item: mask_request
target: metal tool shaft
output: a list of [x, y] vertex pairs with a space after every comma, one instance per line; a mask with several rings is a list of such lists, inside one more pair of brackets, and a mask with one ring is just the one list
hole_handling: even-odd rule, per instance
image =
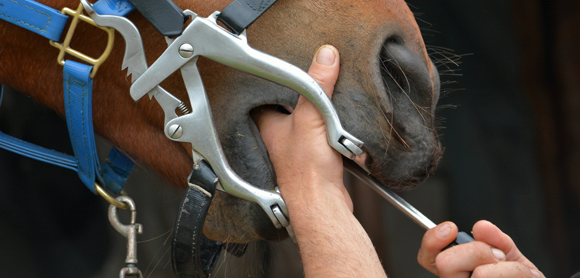
[[343, 159], [345, 169], [346, 169], [351, 173], [370, 187], [381, 196], [406, 215], [426, 230], [429, 230], [437, 225], [429, 219], [398, 195], [388, 188], [383, 185], [370, 175], [363, 170], [351, 160]]

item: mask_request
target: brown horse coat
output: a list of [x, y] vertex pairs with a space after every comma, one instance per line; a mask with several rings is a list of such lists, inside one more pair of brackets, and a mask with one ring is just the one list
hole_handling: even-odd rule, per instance
[[[345, 129], [365, 142], [367, 157], [365, 163], [375, 177], [393, 188], [411, 188], [431, 174], [441, 154], [434, 127], [434, 108], [439, 95], [439, 81], [436, 69], [430, 61], [413, 15], [403, 0], [342, 1], [338, 0], [280, 0], [247, 30], [250, 46], [307, 69], [314, 51], [323, 44], [333, 44], [341, 52], [341, 73], [335, 89], [333, 101]], [[144, 99], [135, 104], [129, 95], [130, 80], [120, 71], [124, 45], [122, 38], [117, 34], [113, 51], [94, 79], [93, 112], [95, 132], [179, 186], [184, 186], [192, 168], [191, 147], [168, 140], [163, 133], [163, 113], [157, 102]], [[269, 104], [295, 105], [297, 94], [285, 88], [201, 58], [198, 64], [209, 96], [217, 129], [229, 163], [242, 178], [259, 187], [271, 189], [275, 186], [275, 175], [258, 132], [249, 115], [250, 109]], [[26, 93], [63, 115], [62, 68], [56, 62], [57, 50], [49, 46], [47, 39], [0, 20], [0, 83]], [[218, 194], [210, 210], [204, 231], [211, 239], [245, 242], [261, 239], [278, 240], [286, 237], [285, 231], [275, 229], [259, 206], [224, 194]], [[127, 17], [136, 24], [142, 35], [150, 65], [166, 48], [165, 40], [135, 11]], [[72, 45], [94, 57], [99, 56], [107, 34], [87, 26], [79, 26]], [[184, 9], [191, 9], [203, 17], [223, 8], [231, 1], [180, 0], [175, 3]], [[180, 75], [176, 74], [163, 83], [163, 87], [182, 100], [188, 100]], [[78, 7], [78, 2], [67, 0], [41, 0], [42, 3], [57, 9]]]

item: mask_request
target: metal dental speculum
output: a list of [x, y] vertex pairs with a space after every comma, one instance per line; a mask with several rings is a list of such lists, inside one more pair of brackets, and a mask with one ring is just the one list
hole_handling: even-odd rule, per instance
[[[179, 37], [173, 39], [167, 38], [168, 48], [151, 67], [147, 68], [142, 41], [137, 28], [127, 19], [117, 16], [102, 16], [97, 14], [85, 0], [81, 0], [85, 8], [94, 21], [101, 26], [113, 27], [125, 38], [126, 46], [123, 68], [128, 68], [128, 74], [132, 74], [131, 96], [136, 101], [148, 94], [155, 97], [165, 112], [165, 123], [164, 132], [167, 137], [174, 141], [191, 143], [194, 154], [194, 163], [198, 163], [201, 158], [206, 159], [220, 179], [218, 189], [233, 195], [259, 204], [264, 210], [277, 228], [289, 227], [287, 206], [278, 192], [260, 189], [246, 182], [231, 169], [224, 155], [214, 124], [209, 102], [197, 66], [198, 57], [202, 56], [222, 64], [263, 78], [289, 88], [301, 94], [313, 103], [323, 116], [327, 127], [327, 137], [330, 145], [345, 157], [353, 159], [362, 155], [363, 142], [344, 130], [329, 98], [316, 81], [303, 71], [287, 62], [251, 48], [248, 44], [244, 31], [239, 35], [233, 34], [219, 26], [215, 21], [220, 12], [216, 12], [207, 18], [200, 17], [191, 11], [185, 9], [184, 14], [192, 18], [191, 22]], [[158, 85], [178, 69], [181, 71], [191, 104], [191, 113], [185, 110], [181, 101]], [[179, 108], [186, 114], [179, 117], [174, 111]]]

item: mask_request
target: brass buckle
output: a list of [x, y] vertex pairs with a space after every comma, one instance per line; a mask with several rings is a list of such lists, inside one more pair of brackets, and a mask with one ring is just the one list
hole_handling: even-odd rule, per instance
[[[126, 210], [130, 208], [131, 207], [127, 204], [123, 202], [118, 201], [115, 197], [112, 196], [103, 188], [96, 182], [95, 183], [95, 191], [102, 197], [111, 204], [120, 209]], [[127, 193], [123, 190], [122, 189], [119, 195], [120, 196], [128, 196]]]
[[[112, 50], [114, 39], [114, 30], [113, 28], [97, 26], [93, 20], [90, 17], [83, 15], [83, 5], [81, 3], [76, 11], [65, 7], [60, 13], [72, 16], [72, 21], [63, 43], [61, 44], [57, 42], [50, 40], [49, 44], [61, 50], [56, 61], [63, 66], [65, 62], [64, 57], [65, 53], [69, 54], [84, 61], [93, 65], [93, 68], [90, 77], [93, 79], [99, 67], [108, 57]], [[97, 60], [69, 47], [79, 19], [94, 26], [99, 28], [108, 33], [108, 43], [102, 55]]]

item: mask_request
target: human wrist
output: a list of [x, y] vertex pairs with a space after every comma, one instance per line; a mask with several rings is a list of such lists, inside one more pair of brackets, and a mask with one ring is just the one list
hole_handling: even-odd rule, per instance
[[[337, 184], [320, 177], [312, 177], [307, 179], [301, 176], [301, 179], [296, 179], [290, 184], [286, 184], [279, 179], [279, 183], [281, 194], [287, 205], [291, 219], [295, 217], [300, 218], [310, 218], [315, 215], [339, 209], [344, 210], [352, 215], [352, 202], [341, 181]], [[295, 185], [300, 184], [300, 186]]]
[[282, 176], [278, 176], [277, 181], [280, 189], [285, 198], [290, 198], [308, 201], [309, 199], [320, 198], [325, 195], [331, 194], [344, 199], [342, 192], [344, 186], [342, 178], [342, 175], [334, 175], [330, 178], [315, 171], [301, 171], [294, 174]]
[[[290, 218], [304, 264], [304, 270], [308, 277], [336, 277], [340, 273], [344, 277], [356, 277], [363, 270], [369, 272], [371, 277], [381, 277], [385, 276], [371, 241], [360, 224], [343, 198], [331, 192], [338, 187], [324, 182], [320, 184], [311, 184], [311, 192], [302, 191], [298, 194], [294, 194], [286, 201]], [[347, 255], [340, 255], [345, 250], [350, 250], [360, 256], [355, 259]], [[333, 264], [327, 263], [334, 260]], [[281, 194], [284, 198], [284, 190]]]

